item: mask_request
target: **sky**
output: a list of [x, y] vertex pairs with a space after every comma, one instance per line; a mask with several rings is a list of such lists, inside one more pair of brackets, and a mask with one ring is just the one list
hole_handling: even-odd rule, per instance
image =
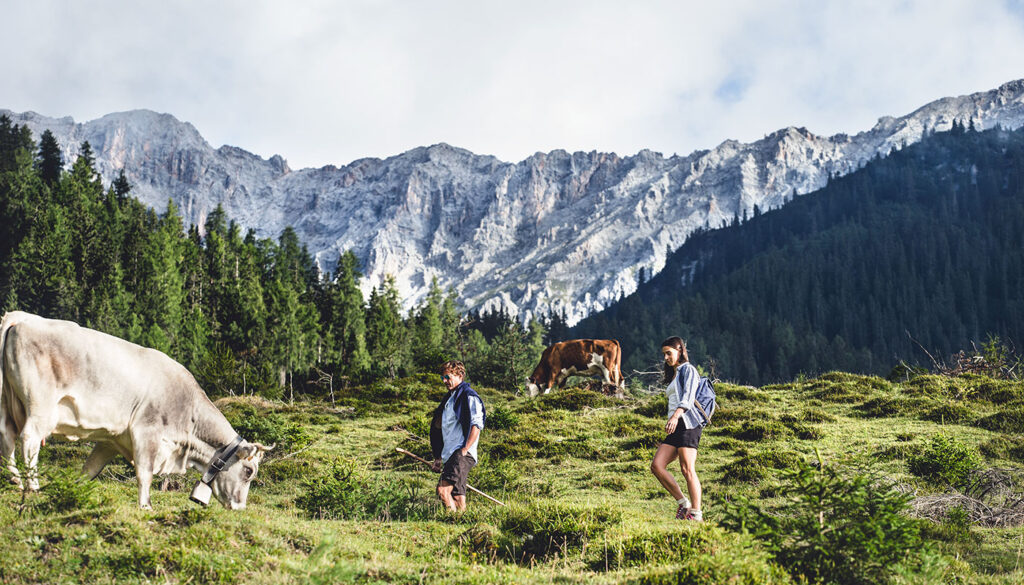
[[265, 157], [280, 153], [293, 169], [346, 164], [361, 157], [388, 157], [419, 146], [443, 142], [511, 162], [556, 149], [633, 154], [642, 149], [683, 155], [733, 139], [749, 142], [785, 126], [802, 126], [820, 135], [865, 131], [884, 115], [904, 115], [940, 97], [985, 91], [1024, 76], [1024, 0], [821, 1], [813, 0], [658, 1], [357, 1], [169, 0], [165, 2], [0, 0], [4, 23], [0, 47], [0, 108], [87, 121], [114, 112], [147, 108], [192, 123], [213, 147], [230, 144]]

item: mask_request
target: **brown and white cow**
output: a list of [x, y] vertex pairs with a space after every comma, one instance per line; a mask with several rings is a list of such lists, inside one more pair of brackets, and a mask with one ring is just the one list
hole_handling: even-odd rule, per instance
[[221, 412], [215, 407], [187, 369], [163, 353], [66, 321], [52, 320], [21, 312], [8, 312], [0, 324], [0, 452], [15, 484], [23, 484], [14, 460], [15, 440], [20, 439], [28, 476], [26, 489], [37, 490], [39, 486], [36, 468], [41, 444], [50, 434], [97, 443], [84, 465], [84, 472], [93, 479], [118, 453], [134, 464], [139, 485], [139, 506], [150, 508], [150, 487], [154, 474], [181, 474], [191, 467], [204, 474], [205, 496], [211, 492], [227, 509], [244, 509], [250, 485], [267, 446], [241, 440]]
[[621, 388], [623, 383], [620, 367], [621, 357], [621, 347], [617, 340], [589, 339], [580, 339], [555, 343], [546, 349], [533, 373], [527, 380], [526, 388], [529, 395], [534, 396], [540, 393], [547, 394], [551, 389], [560, 387], [571, 375], [601, 375], [605, 383]]

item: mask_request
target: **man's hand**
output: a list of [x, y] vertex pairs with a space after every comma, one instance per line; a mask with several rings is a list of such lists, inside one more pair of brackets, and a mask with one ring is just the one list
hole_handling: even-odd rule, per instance
[[442, 470], [442, 461], [439, 459], [434, 459], [431, 465], [432, 470], [435, 472], [441, 472]]
[[467, 448], [463, 447], [465, 448], [460, 449], [460, 452], [463, 457], [466, 457], [468, 454], [468, 448]]

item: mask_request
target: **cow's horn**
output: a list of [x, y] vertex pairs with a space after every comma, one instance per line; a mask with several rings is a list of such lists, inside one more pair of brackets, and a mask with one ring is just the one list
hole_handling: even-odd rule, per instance
[[273, 450], [276, 446], [276, 444], [273, 444], [269, 446], [265, 446], [262, 444], [257, 442], [253, 442], [255, 443], [251, 443], [260, 451], [264, 452]]

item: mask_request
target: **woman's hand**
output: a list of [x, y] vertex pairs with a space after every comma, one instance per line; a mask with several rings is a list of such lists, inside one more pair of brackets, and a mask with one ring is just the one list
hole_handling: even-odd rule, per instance
[[677, 426], [678, 422], [678, 418], [674, 415], [670, 417], [666, 425], [666, 430], [667, 434], [672, 434], [675, 430]]

